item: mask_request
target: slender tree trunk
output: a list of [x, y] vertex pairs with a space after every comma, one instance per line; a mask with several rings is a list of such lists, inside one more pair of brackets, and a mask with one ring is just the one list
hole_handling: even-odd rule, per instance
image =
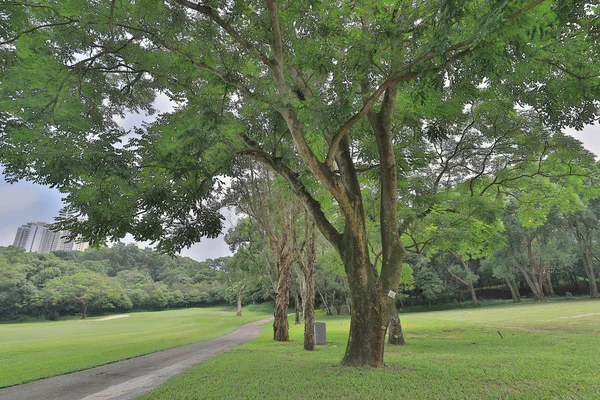
[[543, 286], [543, 280], [539, 280], [535, 282], [534, 281], [534, 286], [533, 290], [534, 298], [537, 301], [546, 301], [546, 296], [544, 295]]
[[290, 280], [292, 256], [288, 246], [284, 246], [283, 251], [279, 254], [278, 261], [278, 285], [275, 303], [274, 322], [273, 326], [274, 330], [274, 341], [289, 341], [289, 325], [288, 321], [289, 293], [290, 289], [289, 284]]
[[399, 312], [396, 304], [394, 304], [390, 319], [389, 325], [388, 344], [393, 345], [406, 345], [399, 317]]
[[536, 238], [532, 236], [525, 236], [525, 244], [530, 264], [530, 271], [528, 271], [519, 265], [517, 266], [524, 276], [534, 295], [534, 300], [539, 301], [546, 301], [543, 289], [543, 283], [544, 279], [543, 272], [543, 266], [541, 261], [537, 261], [533, 251], [533, 240]]
[[592, 298], [600, 298], [596, 281], [596, 276], [594, 269], [592, 248], [591, 233], [589, 230], [585, 234], [576, 228], [576, 237], [579, 249], [581, 253], [585, 271], [588, 279], [590, 296]]
[[[333, 315], [332, 308], [327, 298], [327, 293], [326, 291], [324, 295], [321, 290], [318, 290], [319, 295], [323, 304], [325, 307], [326, 311], [326, 315], [330, 316]], [[325, 286], [325, 290], [327, 289]]]
[[314, 271], [313, 267], [309, 270], [305, 274], [303, 270], [303, 300], [302, 304], [303, 308], [304, 324], [304, 349], [313, 351], [315, 348], [315, 335], [314, 331], [315, 315], [314, 305], [315, 301], [315, 292]]
[[471, 295], [472, 303], [474, 307], [479, 307], [479, 304], [474, 287], [475, 286], [471, 283], [469, 283], [468, 286]]
[[[479, 303], [475, 292], [473, 283], [461, 278], [461, 277], [451, 271], [446, 264], [446, 269], [450, 275], [456, 279], [459, 282], [466, 286], [469, 290], [471, 296], [473, 307], [479, 307]], [[454, 253], [452, 253], [455, 258], [459, 261], [464, 270], [468, 273], [472, 273], [466, 261], [460, 256]]]
[[242, 289], [238, 291], [237, 296], [237, 316], [242, 316], [242, 306], [243, 288], [245, 287], [242, 287]]
[[310, 217], [310, 211], [305, 207], [304, 214], [304, 242], [300, 247], [297, 242], [297, 238], [294, 230], [294, 235], [293, 239], [298, 263], [301, 272], [300, 287], [302, 298], [302, 313], [304, 320], [304, 349], [311, 351], [315, 349], [315, 334], [314, 330], [315, 316], [314, 308], [315, 300], [315, 280], [314, 276], [316, 261], [316, 224], [314, 219]]
[[517, 286], [513, 280], [505, 277], [505, 281], [508, 287], [511, 292], [511, 296], [515, 302], [520, 302], [521, 300], [520, 294]]
[[543, 279], [543, 284], [546, 291], [546, 292], [550, 298], [551, 297], [555, 296], [551, 278], [551, 275], [548, 267], [546, 267]]
[[88, 304], [86, 300], [83, 304], [82, 302], [81, 315], [81, 319], [86, 319], [87, 310]]
[[295, 288], [294, 292], [295, 308], [295, 325], [297, 325], [301, 323], [300, 318], [300, 314], [299, 297], [298, 292]]
[[600, 298], [600, 296], [598, 290], [594, 268], [592, 257], [590, 256], [588, 259], [586, 267], [586, 272], [588, 276], [588, 279], [590, 291], [590, 297], [593, 298]]

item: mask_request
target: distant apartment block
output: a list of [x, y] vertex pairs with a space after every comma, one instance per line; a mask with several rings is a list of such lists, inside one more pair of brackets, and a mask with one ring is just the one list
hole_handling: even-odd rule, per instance
[[31, 222], [18, 228], [13, 245], [24, 248], [28, 252], [49, 253], [56, 250], [77, 251], [82, 251], [89, 247], [88, 243], [80, 241], [70, 242], [66, 241], [66, 236], [70, 235], [69, 231], [59, 231], [55, 232], [50, 229], [50, 224], [43, 222]]

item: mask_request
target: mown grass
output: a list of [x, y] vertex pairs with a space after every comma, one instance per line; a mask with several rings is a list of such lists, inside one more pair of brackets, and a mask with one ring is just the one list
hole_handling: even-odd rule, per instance
[[12, 386], [16, 384], [84, 369], [182, 345], [218, 337], [234, 330], [241, 324], [268, 317], [264, 312], [245, 311], [243, 317], [237, 317], [234, 310], [214, 308], [205, 309], [191, 308], [190, 309], [156, 312], [130, 313], [130, 317], [103, 321], [92, 318], [85, 321], [75, 320], [0, 325], [0, 387]]
[[258, 339], [205, 362], [172, 379], [143, 398], [150, 399], [426, 399], [600, 399], [600, 374], [598, 364], [600, 344], [600, 301], [574, 301], [570, 302], [516, 305], [475, 309], [406, 314], [401, 317], [409, 346], [399, 347], [386, 346], [386, 366], [382, 368], [346, 368], [339, 365], [345, 350], [349, 324], [348, 317], [318, 317], [327, 323], [328, 345], [311, 352], [302, 351], [302, 326], [291, 326], [291, 342], [275, 344], [271, 339], [272, 332], [267, 327]]

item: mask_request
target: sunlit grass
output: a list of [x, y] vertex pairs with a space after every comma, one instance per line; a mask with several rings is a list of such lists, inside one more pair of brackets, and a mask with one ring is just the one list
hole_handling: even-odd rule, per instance
[[86, 320], [73, 320], [0, 325], [0, 388], [42, 378], [67, 373], [182, 345], [217, 337], [234, 330], [241, 324], [267, 317], [266, 313], [245, 311], [243, 317], [237, 317], [234, 311], [215, 308], [204, 309], [190, 308], [191, 309], [156, 312], [131, 313], [129, 317], [104, 321]]
[[600, 398], [600, 376], [597, 363], [600, 346], [600, 301], [574, 301], [570, 302], [517, 305], [477, 309], [405, 314], [402, 319], [409, 345], [404, 347], [386, 347], [386, 367], [378, 369], [368, 367], [348, 368], [339, 365], [345, 349], [349, 324], [348, 317], [318, 317], [327, 323], [328, 346], [320, 346], [314, 353], [302, 350], [302, 326], [291, 325], [291, 343], [274, 343], [271, 339], [271, 331], [267, 328], [258, 339], [207, 361], [171, 380], [146, 397], [154, 399], [334, 399], [591, 399]]

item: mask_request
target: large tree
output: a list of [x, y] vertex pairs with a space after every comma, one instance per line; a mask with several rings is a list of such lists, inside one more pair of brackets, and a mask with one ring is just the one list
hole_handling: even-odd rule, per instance
[[[61, 226], [94, 242], [131, 232], [136, 239], [156, 240], [163, 249], [173, 251], [219, 233], [222, 223], [211, 195], [236, 156], [245, 155], [265, 163], [289, 181], [295, 193], [311, 211], [319, 230], [340, 254], [350, 285], [352, 318], [344, 365], [383, 365], [384, 339], [393, 303], [387, 292], [398, 287], [405, 250], [401, 238], [413, 202], [398, 204], [398, 189], [424, 194], [406, 178], [423, 159], [418, 151], [443, 133], [436, 124], [440, 118], [453, 119], [480, 90], [537, 110], [550, 126], [581, 126], [597, 118], [598, 78], [598, 54], [597, 6], [581, 0], [478, 0], [293, 2], [272, 0], [227, 2], [182, 0], [93, 2], [84, 0], [38, 1], [5, 1], [0, 12], [0, 79], [0, 127], [2, 134], [0, 157], [9, 180], [28, 178], [68, 193]], [[127, 138], [113, 118], [128, 112], [151, 112], [157, 92], [169, 98], [176, 108]], [[382, 248], [380, 270], [369, 253], [363, 190], [378, 190], [380, 200], [378, 229]], [[335, 199], [336, 215], [325, 215], [321, 206], [325, 194], [315, 191], [316, 183]], [[375, 173], [377, 185], [359, 180], [364, 169]]]

